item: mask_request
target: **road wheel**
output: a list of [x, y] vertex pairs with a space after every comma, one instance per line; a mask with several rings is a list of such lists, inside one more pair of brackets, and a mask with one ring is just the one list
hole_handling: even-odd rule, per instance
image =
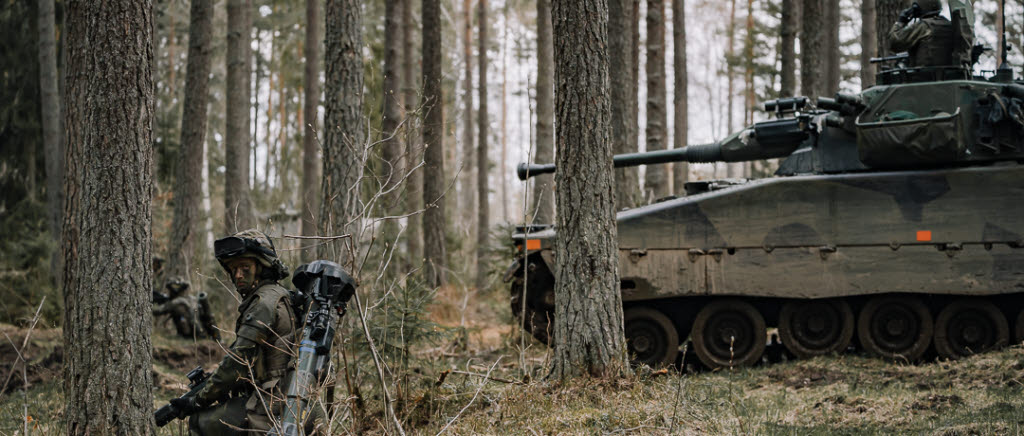
[[723, 299], [714, 301], [703, 308], [696, 316], [691, 336], [696, 354], [705, 365], [712, 369], [754, 365], [760, 359], [766, 347], [766, 333], [765, 322], [758, 310], [748, 303], [734, 299]]
[[864, 349], [871, 354], [879, 357], [912, 361], [919, 359], [927, 349], [933, 334], [933, 320], [927, 308], [917, 297], [905, 296], [878, 296], [870, 299], [860, 312], [857, 324], [858, 337]]
[[936, 350], [942, 358], [955, 359], [976, 353], [980, 353], [1006, 346], [1009, 340], [1009, 329], [1007, 321], [1002, 312], [992, 303], [986, 300], [974, 299], [960, 299], [949, 304], [939, 313], [935, 323], [935, 336], [934, 341]]
[[513, 313], [519, 321], [524, 329], [529, 332], [539, 341], [545, 344], [549, 343], [550, 336], [553, 335], [553, 308], [539, 307], [545, 305], [537, 303], [538, 298], [533, 295], [536, 292], [544, 292], [539, 299], [543, 299], [545, 295], [550, 294], [553, 298], [553, 289], [535, 290], [528, 290], [530, 296], [525, 303], [525, 312], [522, 291], [522, 285], [518, 284], [512, 284], [510, 304]]
[[779, 323], [779, 332], [783, 345], [798, 358], [807, 358], [845, 350], [849, 345], [854, 333], [854, 315], [848, 303], [841, 299], [828, 299], [824, 300], [800, 300], [787, 302], [782, 306]]
[[635, 307], [627, 310], [624, 314], [624, 327], [628, 350], [635, 364], [643, 363], [651, 367], [657, 367], [674, 364], [678, 355], [679, 343], [678, 333], [671, 320], [660, 311], [646, 307]]
[[1016, 344], [1024, 343], [1024, 309], [1021, 309], [1016, 318], [1015, 327], [1015, 334], [1014, 339]]

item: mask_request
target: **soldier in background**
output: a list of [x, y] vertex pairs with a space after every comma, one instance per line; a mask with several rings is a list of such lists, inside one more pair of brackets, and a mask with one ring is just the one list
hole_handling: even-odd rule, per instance
[[[164, 287], [168, 293], [159, 293], [159, 298], [154, 297], [155, 305], [152, 312], [154, 317], [166, 315], [172, 320], [178, 335], [184, 338], [195, 339], [209, 337], [219, 341], [219, 332], [214, 325], [213, 318], [204, 292], [196, 296], [188, 295], [190, 284], [180, 277], [175, 276], [168, 279]], [[155, 297], [158, 292], [154, 292]]]
[[235, 429], [244, 429], [253, 434], [264, 433], [271, 428], [273, 417], [279, 416], [284, 405], [282, 387], [287, 385], [287, 376], [293, 360], [291, 350], [296, 337], [294, 313], [291, 306], [289, 291], [277, 282], [288, 276], [288, 270], [279, 258], [269, 237], [257, 230], [247, 230], [216, 241], [214, 248], [216, 258], [229, 275], [242, 299], [236, 324], [236, 339], [216, 370], [204, 386], [194, 397], [173, 399], [170, 403], [190, 416], [189, 427], [192, 435], [233, 435], [246, 433]]
[[[915, 0], [912, 6], [902, 11], [898, 19], [892, 26], [888, 34], [890, 49], [894, 52], [909, 52], [908, 66], [915, 67], [946, 66], [957, 64], [954, 60], [954, 43], [955, 33], [953, 24], [947, 19], [941, 16], [942, 5], [940, 0]], [[919, 18], [916, 22], [910, 24], [914, 18]]]

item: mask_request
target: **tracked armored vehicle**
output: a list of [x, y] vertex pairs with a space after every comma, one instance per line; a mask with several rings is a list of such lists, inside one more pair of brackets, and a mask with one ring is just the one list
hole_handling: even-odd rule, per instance
[[[971, 62], [956, 66], [911, 68], [899, 66], [879, 72], [876, 85], [857, 94], [816, 99], [790, 98], [767, 102], [764, 109], [776, 115], [718, 142], [676, 149], [614, 156], [615, 167], [682, 162], [737, 162], [779, 158], [779, 166], [773, 177], [756, 180], [703, 181], [687, 184], [687, 195], [620, 212], [617, 216], [621, 288], [627, 345], [635, 360], [656, 366], [676, 362], [681, 344], [688, 336], [701, 363], [712, 368], [751, 365], [763, 359], [767, 328], [776, 327], [785, 349], [800, 358], [845, 351], [852, 345], [877, 356], [914, 362], [933, 352], [944, 358], [956, 358], [1024, 341], [1024, 85], [1004, 69], [988, 79], [972, 76]], [[513, 311], [536, 338], [548, 342], [553, 314], [556, 227], [531, 226], [512, 236], [520, 253], [508, 273]], [[554, 165], [521, 164], [518, 170], [521, 179], [555, 171]]]

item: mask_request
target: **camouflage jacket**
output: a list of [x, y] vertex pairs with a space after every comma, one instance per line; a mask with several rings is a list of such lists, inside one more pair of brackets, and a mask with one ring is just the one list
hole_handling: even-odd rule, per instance
[[924, 18], [912, 24], [903, 23], [899, 21], [895, 22], [888, 33], [890, 49], [896, 52], [909, 52], [909, 62], [910, 66], [945, 66], [953, 64], [954, 32], [952, 23], [943, 17], [937, 16], [936, 17]]
[[290, 351], [294, 341], [294, 315], [290, 305], [288, 291], [275, 282], [265, 281], [239, 305], [240, 316], [236, 322], [236, 339], [203, 390], [196, 395], [199, 405], [208, 405], [231, 394], [252, 392], [254, 384], [264, 390], [273, 389], [289, 368], [291, 361]]

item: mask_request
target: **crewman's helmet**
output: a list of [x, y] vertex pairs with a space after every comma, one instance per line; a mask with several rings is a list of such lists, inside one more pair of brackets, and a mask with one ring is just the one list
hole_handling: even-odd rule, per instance
[[929, 15], [933, 15], [937, 13], [941, 12], [942, 8], [941, 0], [915, 0], [915, 1], [921, 9], [922, 14]]
[[169, 293], [168, 295], [172, 298], [176, 297], [185, 293], [189, 288], [190, 284], [182, 278], [178, 276], [175, 276], [170, 278], [166, 281], [165, 286]]
[[259, 230], [249, 229], [215, 241], [214, 247], [215, 256], [224, 269], [230, 274], [227, 264], [232, 259], [243, 257], [254, 258], [262, 267], [261, 279], [281, 280], [289, 275], [288, 269], [278, 257], [273, 243], [267, 235]]

